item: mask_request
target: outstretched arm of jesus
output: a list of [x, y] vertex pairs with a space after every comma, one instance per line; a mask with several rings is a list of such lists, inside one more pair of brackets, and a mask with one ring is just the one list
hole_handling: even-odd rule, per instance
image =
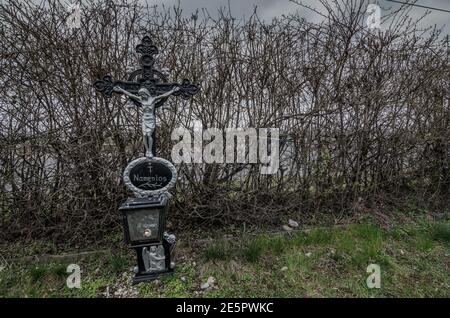
[[174, 93], [179, 90], [179, 87], [175, 87], [170, 91], [168, 92], [155, 97], [156, 100], [158, 101], [164, 98], [168, 97]]
[[116, 86], [113, 89], [113, 91], [120, 93], [122, 93], [131, 98], [139, 102], [141, 101], [140, 97], [133, 94], [120, 87]]

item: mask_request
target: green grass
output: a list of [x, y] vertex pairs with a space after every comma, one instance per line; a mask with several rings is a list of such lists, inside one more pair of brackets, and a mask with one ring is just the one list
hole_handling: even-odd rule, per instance
[[[243, 258], [247, 261], [253, 263], [258, 262], [261, 257], [263, 253], [267, 250], [267, 246], [266, 244], [267, 240], [263, 237], [259, 237], [259, 238], [250, 239], [248, 242], [244, 243], [243, 247], [241, 249], [241, 253]], [[245, 242], [245, 237], [244, 240]]]
[[450, 243], [450, 224], [446, 223], [439, 223], [437, 224], [433, 224], [431, 230], [431, 235], [432, 239], [446, 243]]
[[126, 268], [130, 266], [130, 262], [129, 258], [126, 257], [126, 255], [122, 255], [118, 254], [120, 255], [111, 255], [108, 257], [108, 261], [107, 263], [109, 268], [112, 273], [117, 273], [122, 272], [127, 269]]
[[[134, 264], [133, 253], [123, 252], [80, 260], [79, 264], [82, 269], [82, 286], [79, 290], [66, 288], [66, 263], [30, 264], [10, 264], [0, 271], [0, 297], [120, 297], [125, 296], [130, 297], [450, 297], [450, 281], [448, 259], [450, 251], [450, 224], [446, 221], [421, 221], [381, 228], [371, 223], [357, 224], [336, 228], [320, 228], [292, 233], [269, 234], [252, 236], [247, 234], [240, 239], [220, 240], [202, 247], [202, 251], [199, 256], [185, 255], [173, 275], [163, 277], [154, 282], [131, 286], [132, 268]], [[366, 285], [367, 274], [366, 269], [369, 264], [378, 264], [381, 269], [381, 289], [369, 289]], [[199, 287], [212, 275], [217, 281], [213, 288], [203, 291]], [[189, 249], [178, 246], [182, 253]]]
[[217, 260], [226, 260], [230, 257], [228, 243], [224, 240], [219, 240], [219, 241], [207, 247], [203, 252], [203, 256], [206, 261]]

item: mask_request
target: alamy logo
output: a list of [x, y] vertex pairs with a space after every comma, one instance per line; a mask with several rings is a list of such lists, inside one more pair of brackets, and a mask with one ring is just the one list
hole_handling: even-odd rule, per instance
[[368, 28], [371, 29], [380, 29], [381, 25], [381, 7], [376, 4], [369, 4], [367, 8], [366, 12], [368, 15], [366, 22]]
[[79, 289], [81, 288], [81, 270], [79, 265], [75, 264], [71, 264], [67, 267], [66, 272], [70, 274], [67, 278], [66, 283], [67, 287], [70, 289], [76, 288]]
[[377, 264], [371, 264], [367, 267], [366, 272], [370, 274], [367, 278], [366, 281], [367, 287], [370, 289], [377, 288], [377, 289], [381, 288], [381, 269], [379, 265]]
[[[181, 127], [174, 130], [171, 136], [171, 141], [179, 141], [172, 149], [172, 161], [176, 163], [248, 163], [253, 164], [260, 163], [260, 174], [276, 174], [279, 168], [279, 128], [262, 128], [258, 129], [252, 128], [228, 128], [224, 131], [217, 128], [210, 128], [203, 130], [202, 122], [196, 121], [194, 125], [193, 139], [190, 130]], [[209, 142], [203, 147], [204, 141]]]

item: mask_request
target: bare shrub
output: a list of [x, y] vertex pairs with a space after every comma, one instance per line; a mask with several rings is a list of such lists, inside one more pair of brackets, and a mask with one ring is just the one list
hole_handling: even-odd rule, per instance
[[388, 16], [394, 22], [382, 32], [369, 31], [364, 25], [367, 2], [341, 1], [335, 8], [321, 2], [328, 13], [320, 24], [308, 23], [295, 14], [265, 22], [260, 21], [256, 13], [247, 20], [237, 20], [224, 11], [213, 17], [202, 11], [185, 19], [179, 9], [113, 5], [110, 1], [92, 1], [84, 5], [81, 29], [70, 30], [65, 26], [66, 12], [62, 2], [54, 0], [41, 7], [28, 0], [19, 2], [10, 0], [0, 6], [0, 84], [0, 166], [1, 234], [4, 239], [47, 237], [76, 241], [97, 239], [119, 228], [118, 206], [128, 196], [121, 179], [122, 171], [128, 162], [142, 152], [139, 111], [127, 108], [125, 99], [104, 99], [91, 85], [106, 73], [122, 79], [138, 65], [134, 49], [144, 34], [149, 34], [160, 49], [158, 67], [172, 69], [170, 80], [178, 81], [186, 77], [200, 84], [202, 91], [189, 102], [171, 99], [158, 113], [158, 151], [160, 156], [170, 158], [171, 132], [176, 126], [192, 127], [193, 120], [200, 120], [204, 127], [279, 127], [282, 134], [282, 167], [277, 175], [261, 176], [257, 165], [201, 164], [179, 166], [180, 178], [170, 218], [180, 226], [193, 224], [243, 222], [264, 225], [276, 223], [282, 215], [319, 211], [332, 213], [351, 212], [359, 204], [397, 203], [406, 195], [413, 194], [425, 203], [448, 206], [450, 137], [448, 44], [443, 41], [438, 30], [418, 31], [416, 20], [410, 22], [403, 9]]

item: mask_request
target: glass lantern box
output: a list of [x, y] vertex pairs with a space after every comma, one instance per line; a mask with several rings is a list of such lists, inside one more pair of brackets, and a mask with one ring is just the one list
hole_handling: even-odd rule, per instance
[[122, 213], [125, 239], [126, 243], [132, 247], [145, 246], [154, 243], [162, 242], [165, 228], [165, 223], [167, 208], [167, 197], [152, 197], [150, 198], [129, 198], [119, 209]]

